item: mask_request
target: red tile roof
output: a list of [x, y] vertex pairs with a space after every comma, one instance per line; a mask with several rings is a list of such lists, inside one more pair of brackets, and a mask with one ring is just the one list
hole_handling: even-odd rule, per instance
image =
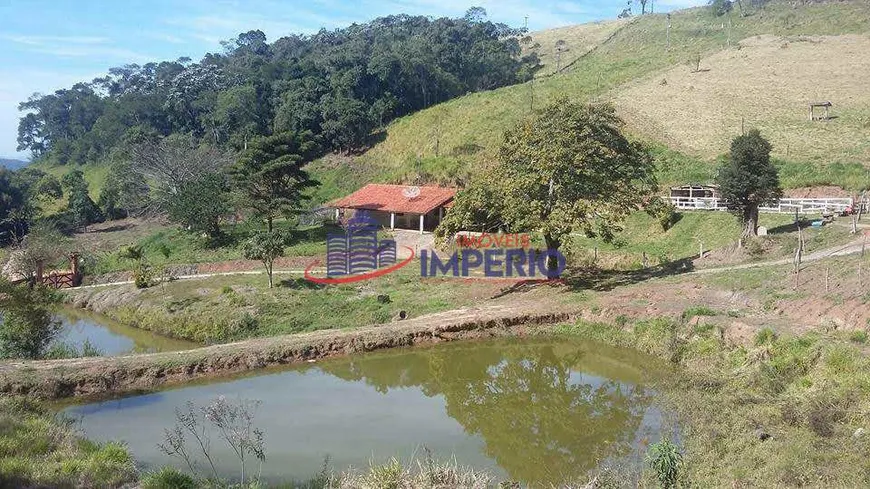
[[337, 208], [349, 208], [404, 213], [425, 214], [451, 201], [455, 197], [456, 189], [436, 186], [423, 186], [417, 187], [420, 191], [418, 196], [411, 198], [405, 196], [404, 191], [410, 187], [405, 185], [369, 184], [359, 190], [345, 197], [333, 202], [331, 206]]

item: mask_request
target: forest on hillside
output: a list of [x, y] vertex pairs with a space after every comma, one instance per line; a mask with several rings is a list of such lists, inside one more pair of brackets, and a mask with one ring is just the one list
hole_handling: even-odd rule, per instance
[[36, 160], [56, 165], [83, 164], [102, 160], [132, 137], [182, 134], [210, 146], [239, 150], [254, 136], [311, 131], [324, 149], [350, 151], [364, 146], [369, 135], [392, 119], [466, 93], [497, 88], [529, 79], [539, 63], [536, 54], [522, 56], [517, 36], [523, 31], [488, 21], [483, 8], [471, 8], [463, 18], [431, 18], [422, 16], [394, 15], [332, 31], [324, 29], [313, 35], [290, 34], [269, 44], [263, 31], [251, 30], [222, 43], [223, 53], [209, 53], [196, 63], [189, 58], [113, 68], [105, 76], [48, 94], [35, 94], [18, 107], [26, 113], [19, 122], [18, 151], [30, 150]]

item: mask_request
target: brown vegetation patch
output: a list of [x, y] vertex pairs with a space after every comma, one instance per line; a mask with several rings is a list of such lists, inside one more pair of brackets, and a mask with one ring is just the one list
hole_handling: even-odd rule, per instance
[[[742, 40], [737, 48], [724, 50], [701, 60], [699, 72], [693, 72], [688, 66], [680, 65], [637, 82], [618, 94], [617, 103], [622, 115], [641, 132], [700, 156], [711, 157], [727, 152], [730, 140], [740, 132], [742, 123], [746, 128], [757, 127], [772, 141], [775, 157], [821, 163], [870, 161], [870, 141], [866, 136], [870, 127], [870, 93], [865, 88], [870, 75], [870, 37], [860, 35], [783, 37], [764, 35]], [[808, 104], [815, 101], [831, 101], [833, 119], [825, 121], [809, 121]]]

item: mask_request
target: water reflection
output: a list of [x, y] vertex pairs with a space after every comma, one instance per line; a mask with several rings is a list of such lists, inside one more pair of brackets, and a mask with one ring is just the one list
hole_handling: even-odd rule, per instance
[[145, 353], [167, 351], [175, 351], [195, 348], [201, 345], [191, 342], [169, 338], [144, 330], [123, 325], [105, 316], [91, 313], [78, 309], [64, 308], [55, 316], [61, 321], [62, 329], [60, 334], [55, 341], [64, 343], [75, 348], [80, 351], [86, 340], [103, 355], [110, 356], [132, 353]]
[[[601, 460], [639, 460], [639, 439], [658, 434], [660, 419], [648, 382], [664, 372], [650, 359], [625, 350], [607, 348], [600, 345], [549, 338], [447, 344], [334, 359], [281, 372], [187, 387], [67, 409], [67, 414], [81, 418], [84, 431], [93, 438], [126, 440], [138, 460], [149, 466], [171, 462], [156, 450], [164, 429], [172, 425], [174, 409], [190, 400], [202, 406], [218, 395], [262, 400], [257, 422], [266, 432], [267, 462], [262, 473], [267, 481], [302, 479], [315, 475], [325, 455], [329, 455], [336, 470], [382, 461], [392, 456], [406, 459], [425, 445], [440, 459], [456, 455], [458, 462], [539, 487], [583, 476]], [[228, 464], [233, 460], [227, 451], [217, 457]], [[235, 467], [226, 466], [227, 474], [233, 476]]]
[[[475, 343], [422, 350], [412, 355], [388, 355], [356, 358], [347, 362], [324, 365], [322, 369], [344, 379], [364, 381], [380, 392], [388, 393], [391, 388], [417, 386], [428, 396], [444, 396], [448, 415], [459, 422], [469, 435], [479, 435], [485, 442], [484, 451], [514, 479], [533, 484], [543, 484], [582, 476], [603, 460], [626, 457], [640, 437], [636, 436], [653, 399], [653, 393], [642, 384], [641, 366], [624, 365], [620, 368], [605, 367], [606, 353], [594, 353], [588, 344], [554, 343], [550, 340], [523, 340], [490, 345]], [[595, 375], [603, 367], [613, 378]], [[655, 434], [655, 426], [646, 429]]]

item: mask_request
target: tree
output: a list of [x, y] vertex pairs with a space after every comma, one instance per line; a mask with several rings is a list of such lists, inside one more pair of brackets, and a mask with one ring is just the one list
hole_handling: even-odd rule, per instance
[[[505, 133], [497, 164], [486, 176], [471, 185], [488, 187], [485, 191], [470, 189], [460, 193], [452, 210], [445, 219], [444, 235], [477, 224], [468, 218], [475, 216], [473, 212], [453, 212], [472, 206], [488, 210], [487, 217], [491, 222], [496, 217], [509, 232], [540, 232], [549, 249], [558, 250], [572, 231], [612, 239], [620, 224], [633, 210], [644, 207], [657, 188], [652, 158], [641, 144], [630, 142], [621, 132], [622, 122], [611, 105], [587, 105], [562, 99], [548, 106], [539, 115], [527, 119]], [[548, 268], [553, 271], [558, 266], [555, 257], [549, 257]], [[480, 201], [466, 203], [469, 194], [476, 196]]]
[[99, 208], [93, 201], [89, 195], [88, 190], [88, 185], [83, 176], [81, 171], [76, 169], [71, 172], [66, 174], [62, 179], [62, 185], [67, 188], [68, 201], [67, 210], [75, 228], [86, 228], [90, 224], [102, 221], [103, 217], [102, 213]]
[[97, 203], [107, 218], [114, 219], [130, 216], [138, 216], [148, 213], [153, 207], [148, 184], [144, 176], [134, 168], [130, 162], [124, 161], [119, 161], [111, 164]]
[[238, 161], [230, 170], [233, 180], [238, 187], [245, 205], [253, 210], [257, 216], [266, 220], [268, 232], [273, 231], [273, 220], [280, 214], [288, 215], [298, 207], [304, 189], [316, 185], [302, 168], [314, 156], [317, 146], [310, 131], [299, 133], [285, 133], [254, 139]]
[[60, 323], [54, 319], [53, 312], [56, 297], [49, 291], [40, 286], [31, 288], [23, 285], [15, 285], [0, 277], [0, 358], [40, 358], [53, 339], [60, 333], [61, 327]]
[[34, 283], [39, 270], [55, 264], [59, 261], [68, 257], [73, 248], [71, 240], [62, 235], [56, 228], [40, 221], [30, 229], [28, 233], [13, 249], [7, 266], [12, 273], [25, 279], [30, 283]]
[[487, 11], [482, 7], [474, 6], [467, 9], [463, 19], [471, 23], [477, 23], [485, 21], [487, 17]]
[[759, 130], [753, 129], [746, 134], [736, 137], [732, 142], [729, 157], [720, 167], [716, 181], [720, 188], [721, 197], [732, 212], [739, 216], [744, 227], [741, 237], [745, 238], [757, 235], [759, 205], [776, 203], [783, 195], [777, 170], [770, 160], [771, 145], [761, 134]]
[[252, 260], [260, 260], [264, 265], [268, 278], [269, 288], [273, 288], [273, 265], [276, 258], [284, 255], [284, 240], [282, 236], [277, 233], [269, 231], [256, 233], [243, 243], [243, 254], [244, 258]]
[[0, 166], [0, 245], [11, 243], [23, 236], [27, 229], [32, 210], [28, 204], [26, 190], [20, 186], [12, 172]]
[[196, 139], [188, 135], [172, 135], [161, 139], [152, 134], [136, 131], [128, 136], [129, 151], [132, 157], [131, 168], [140, 176], [134, 181], [129, 181], [133, 188], [151, 181], [156, 191], [149, 197], [153, 199], [152, 204], [159, 210], [168, 211], [171, 206], [171, 201], [186, 186], [200, 179], [205, 175], [222, 172], [230, 163], [229, 155], [217, 148], [199, 144]]
[[205, 233], [208, 237], [213, 239], [220, 236], [221, 232], [219, 224], [220, 218], [231, 211], [226, 197], [227, 191], [227, 183], [224, 175], [216, 173], [208, 173], [193, 181], [183, 184], [175, 195], [169, 199], [169, 220], [178, 223], [189, 230]]
[[709, 4], [712, 11], [715, 16], [721, 16], [731, 11], [733, 7], [733, 4], [731, 0], [710, 0]]

